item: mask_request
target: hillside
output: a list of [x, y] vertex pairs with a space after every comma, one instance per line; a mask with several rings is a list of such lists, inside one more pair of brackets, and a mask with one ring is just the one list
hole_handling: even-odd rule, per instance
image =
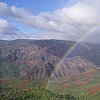
[[0, 98], [2, 98], [2, 100], [11, 100], [12, 98], [18, 100], [52, 100], [75, 100], [82, 99], [99, 100], [100, 86], [100, 80], [99, 82], [100, 76], [100, 44], [84, 43], [78, 43], [77, 47], [75, 48], [66, 56], [65, 55], [73, 46], [73, 45], [77, 43], [73, 41], [51, 40], [20, 40], [6, 41], [2, 40], [4, 41], [0, 41], [0, 90], [1, 90], [0, 94]]
[[[3, 76], [21, 76], [32, 80], [35, 79], [41, 79], [45, 80], [51, 77], [51, 73], [53, 72], [57, 65], [61, 60], [63, 56], [76, 42], [70, 41], [52, 40], [14, 40], [12, 41], [0, 41], [0, 64], [1, 72]], [[99, 62], [100, 60], [100, 45], [98, 44], [80, 43], [79, 44], [67, 57], [67, 58], [62, 59], [64, 60], [63, 62], [58, 69], [58, 71], [56, 72], [54, 77], [56, 78], [70, 75], [74, 74], [83, 73], [90, 69], [93, 69], [100, 66]]]

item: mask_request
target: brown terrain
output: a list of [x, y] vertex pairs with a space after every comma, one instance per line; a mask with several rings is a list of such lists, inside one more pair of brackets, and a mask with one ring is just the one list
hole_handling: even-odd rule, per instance
[[[24, 77], [31, 80], [45, 80], [49, 78], [51, 78], [51, 74], [55, 69], [62, 58], [66, 51], [68, 51], [71, 46], [77, 42], [54, 40], [15, 40], [13, 41], [0, 41], [0, 60], [1, 62], [0, 67], [1, 65], [0, 74], [2, 76], [19, 76]], [[67, 77], [72, 77], [71, 80], [75, 79], [75, 75], [77, 79], [78, 78], [77, 75], [80, 74], [86, 75], [90, 75], [91, 71], [93, 71], [100, 66], [100, 53], [99, 55], [100, 46], [99, 44], [95, 44], [83, 43], [79, 43], [79, 44], [67, 57], [63, 59], [63, 61], [60, 65], [52, 78], [53, 79], [66, 76]], [[7, 66], [9, 70], [6, 71], [2, 66]], [[85, 84], [87, 83], [82, 83], [78, 82], [77, 84]], [[97, 57], [95, 60], [95, 56]], [[94, 52], [95, 51], [97, 52]], [[8, 64], [5, 64], [6, 63]]]

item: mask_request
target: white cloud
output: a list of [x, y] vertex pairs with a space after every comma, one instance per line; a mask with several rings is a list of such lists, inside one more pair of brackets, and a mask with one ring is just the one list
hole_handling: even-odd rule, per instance
[[69, 8], [63, 8], [62, 12], [63, 11], [64, 14], [65, 12], [65, 16], [69, 16], [69, 18], [70, 18], [75, 22], [76, 21], [78, 23], [82, 23], [82, 24], [86, 23], [87, 24], [91, 23], [91, 24], [96, 22], [97, 18], [97, 14], [94, 9], [85, 4], [79, 3], [78, 3], [73, 6]]
[[15, 26], [7, 22], [7, 20], [1, 19], [0, 20], [0, 34], [11, 35], [15, 35], [18, 30]]
[[[34, 28], [40, 29], [42, 31], [41, 34], [41, 35], [43, 35], [38, 37], [44, 38], [48, 38], [65, 39], [72, 39], [76, 40], [80, 38], [80, 37], [85, 35], [88, 31], [97, 26], [100, 22], [100, 17], [99, 19], [100, 13], [99, 9], [98, 9], [100, 5], [100, 1], [98, 0], [76, 0], [77, 2], [69, 7], [64, 7], [61, 9], [59, 9], [51, 13], [40, 13], [39, 15], [35, 16], [22, 8], [16, 8], [15, 6], [11, 6], [11, 7], [6, 4], [1, 2], [0, 5], [0, 15], [8, 16], [13, 18], [20, 22], [25, 24], [26, 25], [30, 26]], [[35, 36], [37, 36], [36, 34]]]

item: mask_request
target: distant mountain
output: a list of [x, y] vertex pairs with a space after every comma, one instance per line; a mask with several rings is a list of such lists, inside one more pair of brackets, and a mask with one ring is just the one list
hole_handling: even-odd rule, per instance
[[100, 44], [84, 43], [79, 43], [72, 41], [54, 40], [19, 40], [7, 41], [1, 40], [0, 43], [0, 75], [1, 77], [6, 76], [16, 76], [16, 77], [20, 76], [33, 80], [33, 79], [37, 80], [38, 79], [45, 80], [49, 78], [51, 78], [51, 73], [53, 73], [55, 69], [58, 65], [57, 65], [61, 60], [65, 54], [71, 47], [77, 43], [78, 44], [76, 48], [75, 47], [67, 57], [63, 59], [63, 63], [60, 64], [59, 67], [52, 78], [57, 78], [65, 76], [69, 76], [71, 77], [79, 74], [88, 72], [89, 70], [93, 70], [99, 67], [100, 65]]

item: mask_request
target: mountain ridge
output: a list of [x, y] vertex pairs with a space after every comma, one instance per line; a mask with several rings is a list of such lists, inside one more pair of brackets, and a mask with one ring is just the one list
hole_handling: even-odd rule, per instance
[[[60, 64], [59, 62], [61, 61], [63, 57], [74, 44], [76, 44], [76, 42], [72, 41], [51, 40], [15, 40], [11, 41], [4, 41], [0, 42], [0, 48], [1, 68], [1, 72], [5, 75], [3, 76], [11, 75], [10, 73], [11, 71], [13, 76], [19, 76], [27, 78], [32, 80], [37, 79], [41, 79], [45, 80], [49, 78], [51, 78], [51, 74], [53, 73], [57, 66], [57, 64]], [[75, 49], [66, 57], [68, 58], [64, 58], [65, 63], [61, 63], [61, 65], [63, 67], [59, 67], [53, 78], [57, 78], [65, 76], [68, 76], [68, 72], [70, 72], [70, 74], [77, 74], [86, 72], [89, 69], [93, 69], [100, 66], [100, 53], [99, 55], [100, 46], [99, 44], [95, 44], [83, 43], [79, 43]], [[97, 57], [96, 59], [92, 58], [96, 56]], [[69, 69], [68, 67], [69, 65]], [[6, 72], [5, 70], [6, 68]], [[97, 52], [94, 52], [95, 51]], [[81, 63], [78, 63], [79, 62]], [[8, 69], [10, 70], [7, 70]]]

